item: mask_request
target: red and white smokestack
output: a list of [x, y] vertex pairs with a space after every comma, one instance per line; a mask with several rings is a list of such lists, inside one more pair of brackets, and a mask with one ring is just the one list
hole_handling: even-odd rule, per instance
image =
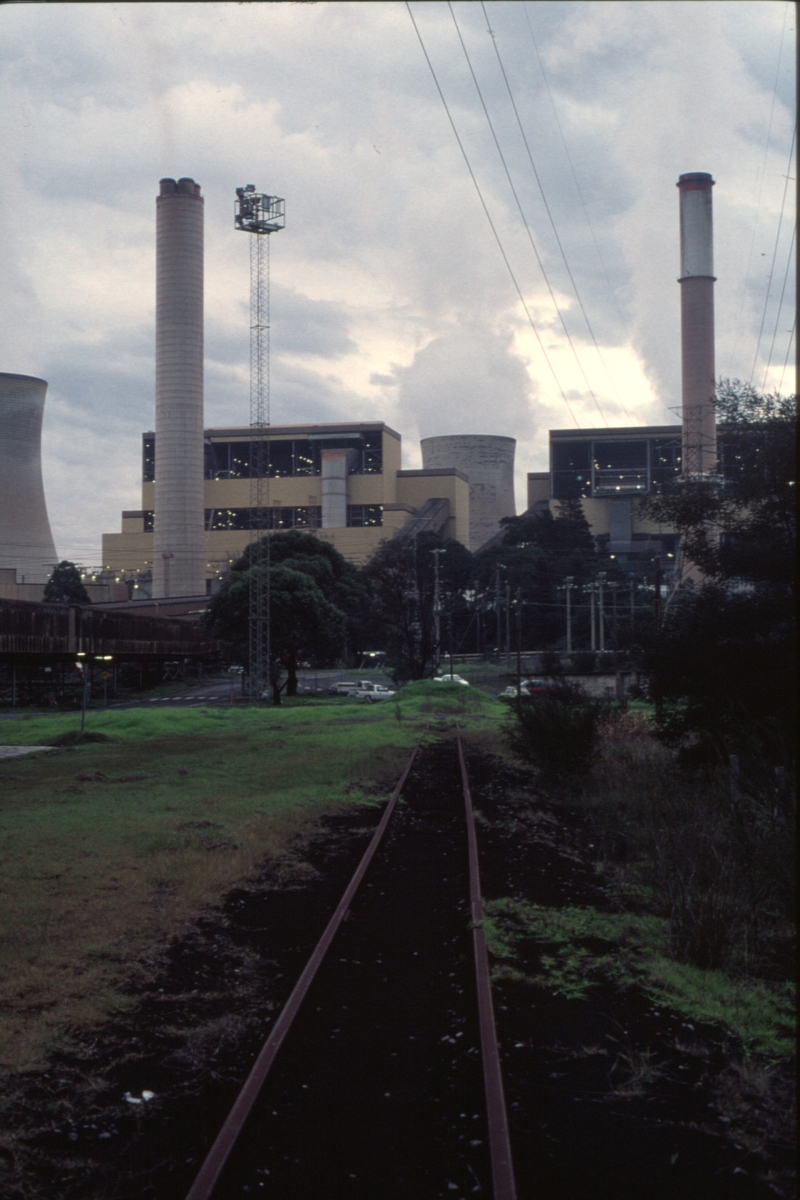
[[712, 190], [714, 182], [710, 174], [697, 172], [680, 175], [677, 186], [680, 192], [681, 298], [682, 389], [682, 471], [684, 478], [710, 476], [717, 472], [717, 449], [715, 415], [715, 349]]

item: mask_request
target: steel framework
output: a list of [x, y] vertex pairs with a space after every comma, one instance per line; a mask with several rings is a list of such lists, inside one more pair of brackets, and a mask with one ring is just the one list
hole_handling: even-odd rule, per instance
[[258, 700], [269, 697], [271, 679], [270, 612], [270, 438], [270, 260], [268, 235], [284, 227], [284, 199], [256, 192], [254, 184], [236, 190], [235, 227], [250, 234], [250, 515], [249, 661], [248, 688], [251, 699]]

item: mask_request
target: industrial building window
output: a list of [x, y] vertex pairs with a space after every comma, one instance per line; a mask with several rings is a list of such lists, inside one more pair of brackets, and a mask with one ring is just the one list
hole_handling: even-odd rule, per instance
[[590, 457], [591, 443], [586, 440], [553, 441], [551, 450], [552, 466], [552, 491], [554, 499], [584, 498], [591, 495], [591, 468]]
[[143, 510], [143, 532], [153, 532], [154, 528], [154, 510]]
[[205, 526], [207, 531], [219, 531], [260, 529], [317, 528], [321, 526], [321, 506], [299, 506], [297, 507], [278, 507], [258, 509], [245, 508], [223, 509], [205, 509]]
[[594, 474], [593, 495], [598, 496], [615, 496], [646, 495], [648, 491], [648, 443], [646, 438], [613, 441], [597, 441], [593, 442]]
[[155, 480], [155, 440], [153, 436], [143, 436], [143, 445], [142, 476], [143, 482], [150, 482]]
[[363, 462], [362, 469], [364, 474], [381, 474], [383, 470], [382, 453], [382, 434], [365, 434], [363, 445]]
[[347, 507], [347, 527], [354, 527], [383, 526], [383, 507], [379, 505], [352, 505]]
[[681, 438], [654, 438], [650, 444], [651, 466], [651, 491], [658, 493], [669, 489], [676, 482], [680, 475], [682, 462], [681, 453]]

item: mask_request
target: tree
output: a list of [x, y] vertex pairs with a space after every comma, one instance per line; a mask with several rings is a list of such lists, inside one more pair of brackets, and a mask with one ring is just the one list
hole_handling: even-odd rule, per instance
[[[500, 590], [499, 602], [502, 610], [507, 584], [513, 596], [519, 591], [523, 604], [521, 621], [523, 642], [528, 646], [551, 647], [560, 644], [565, 633], [564, 601], [560, 590], [566, 577], [572, 577], [577, 588], [589, 582], [603, 566], [613, 571], [613, 566], [597, 555], [593, 538], [579, 498], [559, 502], [559, 514], [554, 517], [550, 511], [525, 513], [502, 521], [505, 532], [504, 541], [476, 555], [477, 578], [487, 601], [495, 603], [498, 586]], [[576, 606], [573, 625], [576, 636], [582, 634], [585, 616]], [[494, 631], [498, 647], [502, 642], [499, 618]]]
[[433, 549], [444, 550], [439, 559], [439, 592], [442, 611], [442, 640], [445, 636], [444, 626], [448, 622], [462, 620], [467, 611], [464, 595], [474, 576], [473, 555], [460, 543], [431, 532], [424, 532], [413, 538], [388, 541], [362, 570], [362, 577], [370, 594], [370, 607], [366, 625], [374, 649], [385, 649], [396, 680], [419, 679], [431, 673], [436, 653], [434, 604], [436, 571]]
[[[279, 666], [287, 672], [287, 695], [294, 696], [297, 690], [297, 667], [301, 659], [308, 658], [323, 666], [340, 657], [345, 635], [346, 620], [343, 613], [327, 599], [320, 588], [308, 572], [281, 565], [269, 568], [270, 598], [270, 662], [275, 703], [280, 703]], [[251, 574], [255, 569], [267, 572], [267, 568], [250, 567], [233, 571], [210, 602], [203, 621], [234, 661], [249, 667], [249, 613]]]
[[[364, 626], [369, 604], [368, 591], [358, 569], [326, 540], [300, 530], [287, 531], [268, 535], [270, 564], [274, 567], [280, 565], [304, 573], [312, 578], [326, 599], [344, 614], [346, 621], [346, 633], [336, 656], [353, 659], [359, 646], [364, 635]], [[232, 564], [231, 574], [247, 572], [256, 553], [255, 546], [261, 545], [257, 557], [263, 562], [266, 537], [259, 543], [249, 545], [242, 556]]]
[[725, 471], [724, 482], [687, 481], [663, 496], [649, 498], [640, 505], [646, 515], [680, 530], [685, 555], [701, 569], [705, 578], [697, 590], [679, 589], [668, 608], [661, 630], [641, 649], [641, 665], [650, 677], [655, 696], [666, 702], [662, 732], [703, 758], [747, 751], [750, 757], [770, 758], [782, 769], [795, 758], [795, 646], [794, 583], [795, 562], [794, 449], [796, 426], [796, 398], [760, 394], [748, 385], [725, 380], [718, 387], [719, 438]]
[[720, 582], [737, 580], [763, 586], [794, 589], [796, 533], [795, 447], [798, 397], [759, 393], [748, 384], [723, 379], [717, 389], [718, 438], [725, 481], [686, 481], [665, 494], [646, 498], [640, 504], [641, 514], [680, 531], [684, 555], [699, 567], [707, 579]]
[[79, 570], [75, 564], [67, 560], [62, 560], [53, 570], [51, 577], [45, 586], [43, 597], [45, 602], [69, 604], [91, 604], [90, 598], [82, 582]]

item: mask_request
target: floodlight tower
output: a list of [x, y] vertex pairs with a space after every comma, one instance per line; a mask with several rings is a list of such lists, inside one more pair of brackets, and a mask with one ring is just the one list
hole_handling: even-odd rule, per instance
[[250, 511], [251, 575], [249, 599], [249, 689], [251, 697], [257, 700], [270, 692], [270, 538], [266, 537], [266, 547], [259, 543], [260, 530], [269, 534], [271, 526], [269, 486], [270, 459], [269, 442], [270, 411], [269, 234], [284, 228], [284, 199], [257, 192], [253, 184], [236, 189], [235, 228], [250, 234]]

